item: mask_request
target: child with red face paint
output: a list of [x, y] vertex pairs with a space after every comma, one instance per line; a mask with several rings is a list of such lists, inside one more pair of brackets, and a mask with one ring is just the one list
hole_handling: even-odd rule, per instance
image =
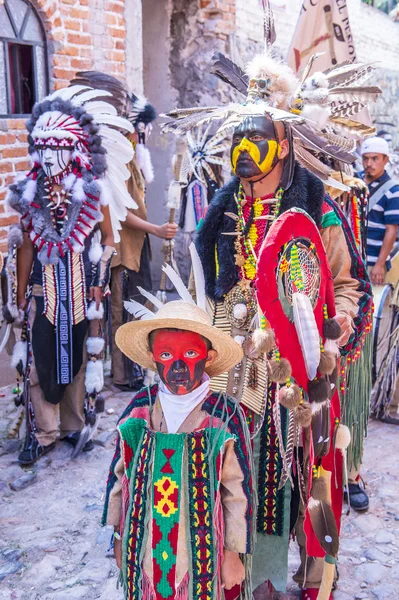
[[247, 426], [239, 405], [224, 394], [211, 392], [209, 376], [219, 376], [242, 359], [242, 349], [227, 335], [213, 327], [206, 312], [189, 301], [174, 301], [162, 306], [155, 316], [123, 325], [117, 332], [116, 342], [123, 353], [143, 367], [157, 369], [161, 383], [138, 392], [119, 420], [117, 449], [110, 468], [103, 522], [114, 526], [115, 557], [120, 568], [126, 600], [140, 599], [151, 600], [212, 600], [241, 598], [248, 600], [252, 597], [249, 570], [253, 532], [252, 459]]

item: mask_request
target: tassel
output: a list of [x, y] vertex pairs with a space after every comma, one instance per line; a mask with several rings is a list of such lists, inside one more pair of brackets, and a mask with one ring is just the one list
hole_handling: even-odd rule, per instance
[[296, 409], [299, 405], [301, 400], [301, 395], [300, 388], [295, 384], [287, 386], [280, 388], [279, 393], [279, 401], [281, 405], [290, 410]]
[[329, 489], [328, 482], [325, 477], [317, 477], [313, 479], [311, 492], [311, 496], [314, 500], [322, 502], [328, 502], [329, 498]]
[[280, 383], [285, 383], [291, 377], [292, 371], [291, 366], [288, 360], [281, 357], [278, 361], [274, 359], [270, 361], [271, 372], [270, 377], [273, 382]]
[[334, 318], [329, 318], [324, 320], [323, 327], [323, 336], [327, 339], [336, 340], [340, 338], [342, 334], [341, 328], [339, 322]]
[[257, 329], [253, 332], [252, 336], [247, 339], [245, 343], [244, 348], [245, 353], [248, 357], [253, 359], [258, 358], [263, 354], [268, 354], [273, 348], [275, 344], [274, 335], [272, 329], [268, 328], [263, 330], [261, 329]]
[[320, 356], [320, 361], [319, 365], [318, 370], [320, 374], [331, 375], [334, 370], [336, 366], [336, 356], [331, 352], [325, 350], [325, 348], [323, 352], [322, 350]]

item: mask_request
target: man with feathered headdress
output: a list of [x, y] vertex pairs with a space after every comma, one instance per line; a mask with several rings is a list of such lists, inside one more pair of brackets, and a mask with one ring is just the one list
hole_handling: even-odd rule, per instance
[[90, 436], [100, 404], [98, 396], [103, 384], [102, 363], [100, 359], [104, 345], [100, 325], [103, 314], [102, 297], [109, 293], [110, 270], [115, 241], [119, 241], [120, 223], [136, 204], [123, 183], [130, 175], [125, 166], [132, 158], [133, 149], [120, 130], [132, 132], [133, 126], [118, 115], [108, 100], [110, 93], [79, 85], [57, 91], [35, 105], [27, 125], [29, 146], [34, 165], [26, 177], [10, 186], [8, 204], [21, 215], [20, 224], [9, 232], [9, 291], [6, 312], [7, 320], [22, 324], [22, 335], [13, 352], [12, 363], [24, 377], [23, 395], [28, 417], [26, 443], [19, 457], [20, 464], [31, 464], [54, 447], [58, 428], [58, 409], [60, 409], [61, 426], [60, 437], [74, 447], [76, 453], [93, 447]]
[[[369, 131], [351, 116], [365, 104], [358, 100], [375, 96], [380, 90], [362, 85], [372, 69], [367, 65], [340, 65], [328, 72], [309, 75], [316, 56], [311, 59], [300, 81], [288, 67], [273, 59], [270, 47], [275, 38], [273, 19], [268, 3], [264, 1], [266, 50], [249, 64], [246, 73], [221, 54], [215, 55], [213, 72], [245, 96], [244, 102], [225, 106], [171, 111], [164, 131], [179, 134], [204, 123], [222, 121], [218, 131], [232, 129], [231, 164], [234, 176], [216, 195], [199, 230], [196, 244], [204, 268], [206, 293], [211, 302], [214, 323], [230, 333], [244, 348], [244, 359], [227, 375], [214, 382], [246, 406], [253, 423], [258, 474], [258, 540], [253, 563], [253, 582], [257, 598], [262, 598], [263, 583], [267, 579], [279, 591], [286, 589], [288, 538], [294, 527], [301, 550], [301, 566], [295, 577], [302, 589], [302, 598], [328, 600], [335, 573], [342, 494], [342, 457], [349, 442], [347, 429], [340, 422], [340, 408], [337, 392], [337, 346], [347, 355], [341, 368], [341, 390], [345, 390], [346, 366], [356, 362], [357, 376], [368, 372], [368, 354], [361, 351], [370, 329], [371, 299], [369, 280], [350, 229], [338, 205], [325, 194], [323, 182], [331, 183], [332, 170], [319, 158], [326, 156], [344, 163], [352, 162], [355, 143], [345, 137], [349, 131]], [[364, 422], [356, 416], [349, 424], [355, 433], [354, 461], [359, 461]], [[367, 403], [363, 410], [358, 401], [359, 414], [367, 414]], [[336, 180], [333, 186], [348, 189]], [[368, 402], [367, 389], [361, 401]]]
[[156, 118], [156, 110], [144, 96], [132, 94], [116, 77], [97, 71], [79, 72], [72, 83], [88, 85], [96, 89], [106, 90], [112, 94], [112, 102], [120, 116], [129, 120], [133, 127], [133, 131], [125, 133], [135, 153], [127, 167], [131, 175], [127, 182], [128, 191], [135, 200], [137, 208], [129, 210], [120, 232], [120, 241], [115, 248], [116, 252], [112, 260], [111, 295], [112, 336], [113, 342], [112, 363], [113, 383], [122, 390], [140, 389], [143, 385], [144, 374], [142, 368], [125, 357], [114, 343], [116, 330], [130, 317], [123, 307], [123, 301], [132, 298], [144, 300], [138, 288], [152, 289], [150, 261], [151, 251], [148, 233], [164, 239], [172, 239], [177, 232], [177, 225], [168, 223], [157, 225], [147, 220], [147, 209], [145, 201], [145, 186], [153, 181], [154, 175], [150, 153], [146, 143], [152, 129], [152, 124]]

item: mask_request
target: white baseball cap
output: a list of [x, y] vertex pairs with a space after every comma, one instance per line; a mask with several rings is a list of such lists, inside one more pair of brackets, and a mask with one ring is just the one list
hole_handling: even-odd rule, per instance
[[361, 148], [361, 152], [360, 150], [361, 155], [369, 153], [383, 154], [384, 155], [389, 156], [390, 152], [388, 142], [384, 138], [380, 137], [370, 137], [363, 141]]

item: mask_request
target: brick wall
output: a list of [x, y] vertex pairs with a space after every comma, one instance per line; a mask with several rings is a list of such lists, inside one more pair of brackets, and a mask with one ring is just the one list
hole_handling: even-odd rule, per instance
[[[32, 2], [44, 24], [47, 37], [49, 58], [50, 90], [66, 87], [77, 71], [90, 69], [103, 70], [125, 80], [125, 20], [124, 16], [125, 2], [121, 0], [34, 0]], [[25, 119], [0, 119], [0, 251], [6, 250], [7, 227], [17, 219], [15, 215], [6, 212], [4, 201], [8, 185], [19, 175], [30, 168], [30, 161], [27, 152], [25, 126]], [[141, 0], [129, 0], [129, 4], [137, 2], [141, 4]]]

